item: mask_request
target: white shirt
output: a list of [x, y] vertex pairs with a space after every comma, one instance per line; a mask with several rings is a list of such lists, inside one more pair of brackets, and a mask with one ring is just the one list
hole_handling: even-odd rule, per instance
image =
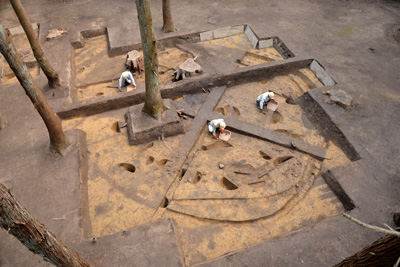
[[[119, 80], [119, 90], [121, 90], [122, 82], [123, 84], [124, 80], [125, 80], [129, 83], [132, 83], [136, 88], [136, 86], [132, 73], [130, 71], [126, 71], [122, 73]], [[125, 79], [123, 77], [124, 74], [127, 74], [127, 78]]]
[[216, 136], [216, 129], [219, 128], [220, 128], [220, 123], [225, 121], [222, 119], [214, 119], [216, 120], [212, 120], [209, 124], [208, 126], [209, 128], [209, 132], [212, 132], [213, 135]]
[[259, 102], [260, 109], [263, 110], [264, 104], [273, 99], [269, 98], [269, 93], [271, 92], [267, 91], [267, 92], [262, 94], [257, 97], [257, 102]]

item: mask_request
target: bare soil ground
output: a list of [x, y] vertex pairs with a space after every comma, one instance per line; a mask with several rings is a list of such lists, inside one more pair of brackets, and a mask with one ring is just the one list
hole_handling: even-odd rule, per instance
[[[116, 126], [118, 121], [123, 122], [126, 108], [93, 116], [62, 121], [65, 130], [78, 129], [86, 132], [89, 155], [89, 180], [88, 184], [90, 223], [92, 228], [88, 236], [100, 236], [166, 218], [174, 218], [177, 225], [186, 263], [191, 265], [215, 258], [229, 251], [245, 248], [264, 240], [284, 234], [343, 212], [343, 206], [321, 181], [319, 174], [322, 165], [331, 168], [351, 162], [338, 147], [324, 139], [308, 120], [299, 106], [285, 102], [290, 98], [296, 98], [308, 90], [322, 85], [309, 68], [302, 68], [290, 74], [228, 88], [214, 111], [326, 148], [328, 152], [327, 159], [321, 162], [308, 155], [267, 142], [234, 133], [228, 142], [212, 139], [204, 129], [186, 162], [186, 167], [167, 193], [159, 190], [162, 181], [157, 179], [174, 150], [180, 145], [181, 135], [137, 146], [129, 146], [125, 130], [118, 134]], [[113, 61], [114, 65], [123, 66], [124, 56], [110, 58], [105, 54], [104, 37], [100, 36], [89, 40], [87, 48], [78, 49], [75, 57], [78, 73], [77, 80], [82, 81], [98, 72], [104, 62]], [[243, 41], [245, 36], [241, 35], [204, 42], [203, 46], [225, 46], [271, 57], [275, 60], [283, 60], [275, 49], [253, 50], [248, 42]], [[167, 48], [159, 53], [160, 68], [166, 69], [160, 75], [160, 82], [172, 83], [172, 67], [180, 64], [190, 55], [176, 48]], [[260, 113], [255, 101], [258, 95], [269, 90], [276, 92], [279, 109], [275, 112]], [[108, 94], [119, 93], [116, 88], [105, 88], [103, 83], [78, 89], [83, 99], [98, 96], [98, 89]], [[167, 202], [156, 211], [146, 206], [146, 201], [160, 194], [167, 195]], [[260, 63], [259, 58], [247, 57], [246, 62], [250, 65]], [[143, 75], [135, 75], [137, 83], [143, 83]], [[114, 77], [118, 77], [121, 70], [113, 68]], [[261, 170], [265, 170], [259, 178], [254, 175]], [[187, 128], [191, 124], [189, 120], [183, 120]], [[175, 101], [186, 101], [181, 97]], [[223, 164], [224, 168], [220, 169], [218, 164]], [[106, 58], [98, 61], [94, 59]], [[243, 67], [243, 63], [236, 66]]]
[[[74, 248], [82, 229], [84, 242], [93, 237], [114, 239], [117, 235], [128, 236], [132, 227], [147, 234], [146, 225], [172, 219], [177, 239], [184, 258], [184, 265], [231, 266], [297, 265], [322, 266], [335, 263], [376, 239], [378, 235], [359, 228], [341, 218], [345, 208], [320, 175], [323, 170], [330, 169], [357, 206], [351, 213], [372, 224], [388, 223], [394, 210], [398, 208], [397, 171], [398, 146], [396, 117], [399, 99], [396, 93], [398, 46], [396, 39], [387, 40], [386, 29], [398, 29], [397, 4], [382, 1], [340, 2], [301, 1], [243, 2], [237, 1], [196, 1], [189, 8], [177, 4], [179, 34], [205, 31], [246, 22], [251, 24], [256, 33], [265, 36], [279, 35], [299, 59], [312, 58], [318, 60], [331, 76], [357, 101], [352, 109], [346, 110], [328, 102], [322, 91], [324, 86], [308, 67], [302, 67], [284, 74], [239, 84], [229, 84], [213, 112], [248, 123], [326, 149], [326, 159], [320, 160], [296, 150], [233, 131], [229, 141], [214, 140], [207, 134], [206, 123], [173, 183], [162, 180], [162, 175], [174, 161], [185, 136], [180, 135], [135, 146], [128, 145], [126, 127], [117, 132], [117, 122], [124, 122], [126, 107], [90, 116], [66, 119], [62, 123], [65, 131], [76, 129], [85, 131], [88, 156], [88, 183], [79, 187], [89, 196], [80, 208], [89, 215], [81, 219], [79, 207], [60, 215], [51, 203], [37, 201], [32, 195], [38, 194], [37, 199], [42, 200], [48, 196], [62, 204], [66, 200], [50, 193], [59, 190], [58, 183], [65, 185], [72, 176], [75, 185], [81, 167], [75, 157], [70, 169], [58, 159], [46, 165], [50, 157], [47, 151], [47, 136], [40, 119], [33, 116], [34, 109], [18, 109], [1, 133], [5, 141], [1, 143], [1, 166], [5, 171], [0, 180], [9, 185], [18, 198], [56, 233], [58, 237]], [[118, 16], [128, 9], [125, 1], [113, 1], [113, 13], [107, 1], [49, 1], [46, 5], [33, 1], [25, 5], [34, 19], [46, 18], [46, 23], [42, 23], [44, 30], [63, 24], [70, 32], [63, 39], [76, 40], [74, 33], [100, 26], [106, 28], [109, 34], [85, 39], [83, 48], [72, 50], [73, 80], [65, 81], [77, 97], [72, 100], [76, 106], [81, 101], [108, 99], [120, 93], [115, 86], [124, 67], [125, 55], [109, 57], [110, 40], [122, 47], [140, 42], [137, 25], [131, 21], [133, 16]], [[277, 66], [274, 61], [286, 62], [275, 48], [254, 49], [244, 33], [232, 36], [196, 43], [197, 50], [207, 53], [198, 59], [207, 75], [267, 63]], [[300, 107], [293, 100], [316, 87], [313, 94], [335, 125], [345, 130], [345, 135], [359, 151], [362, 159], [352, 163], [342, 149], [322, 136]], [[196, 53], [177, 45], [158, 50], [160, 85], [172, 85], [173, 69], [188, 58], [196, 58]], [[11, 111], [9, 99], [23, 98], [15, 90], [17, 82], [4, 60], [0, 58], [0, 80], [3, 110]], [[268, 90], [275, 91], [279, 107], [276, 112], [260, 113], [255, 102], [256, 96]], [[196, 114], [210, 91], [201, 94], [180, 96], [173, 99], [175, 103], [189, 105]], [[19, 261], [20, 254], [10, 255], [8, 245], [19, 248], [20, 244], [12, 244], [3, 238], [8, 246], [0, 248], [0, 265], [10, 266]], [[47, 46], [62, 74], [71, 70], [63, 57], [53, 56], [61, 41], [54, 40]], [[11, 11], [4, 12], [7, 2], [0, 1], [1, 23], [14, 25], [16, 20]], [[99, 264], [94, 243], [79, 251]], [[26, 39], [14, 35], [14, 40], [21, 54], [28, 55]], [[144, 74], [134, 73], [138, 92], [144, 92]], [[78, 238], [68, 236], [67, 224], [78, 228]], [[38, 177], [53, 181], [50, 187], [31, 179]], [[31, 73], [44, 83], [36, 65], [31, 65]], [[187, 131], [194, 120], [188, 117], [181, 121]], [[59, 107], [65, 99], [49, 98], [53, 105]], [[123, 253], [134, 255], [128, 243]], [[153, 202], [165, 196], [159, 206], [154, 208]], [[160, 24], [160, 16], [155, 16], [155, 25]], [[38, 257], [32, 262], [28, 256], [26, 262], [36, 264]], [[156, 252], [150, 249], [148, 254], [153, 257]], [[51, 166], [43, 172], [41, 165]], [[170, 38], [159, 30], [159, 36]], [[45, 88], [47, 96], [55, 95]], [[157, 3], [154, 10], [160, 14]], [[108, 252], [108, 243], [102, 243]]]
[[[78, 101], [106, 95], [116, 94], [120, 93], [116, 87], [120, 75], [125, 69], [124, 64], [126, 55], [109, 57], [108, 52], [107, 40], [105, 34], [85, 40], [84, 48], [75, 49], [76, 79], [76, 85], [78, 92]], [[237, 64], [234, 62], [239, 58], [232, 58], [231, 61], [239, 67], [243, 67], [278, 60], [283, 60], [282, 56], [277, 52], [275, 48], [253, 49], [245, 34], [241, 34], [208, 41], [199, 42], [199, 45], [212, 52], [218, 50], [222, 47], [225, 47], [227, 51], [232, 50], [236, 50], [243, 51], [243, 56]], [[176, 68], [188, 58], [193, 58], [192, 54], [183, 51], [176, 47], [168, 47], [158, 52], [159, 68], [159, 84], [172, 84], [174, 75], [174, 68]], [[135, 81], [139, 84], [138, 89], [144, 90], [144, 71], [140, 75], [137, 71], [134, 75]], [[141, 50], [140, 54], [143, 59], [143, 54]], [[228, 56], [222, 55], [226, 58]]]

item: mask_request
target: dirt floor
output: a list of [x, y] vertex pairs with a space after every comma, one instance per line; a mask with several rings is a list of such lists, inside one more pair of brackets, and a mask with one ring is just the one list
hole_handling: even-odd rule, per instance
[[[84, 47], [75, 50], [76, 80], [76, 85], [78, 92], [78, 101], [106, 95], [116, 94], [120, 93], [116, 87], [120, 75], [125, 69], [125, 63], [126, 55], [113, 57], [109, 57], [108, 52], [107, 39], [106, 35], [102, 35], [95, 37], [86, 39]], [[278, 60], [283, 60], [282, 56], [277, 52], [275, 48], [254, 49], [245, 34], [240, 34], [231, 36], [197, 43], [202, 47], [211, 51], [223, 48], [227, 51], [232, 50], [238, 50], [243, 52], [243, 58], [231, 58], [232, 64], [236, 64], [239, 68]], [[159, 83], [163, 85], [172, 83], [174, 76], [174, 70], [188, 58], [193, 58], [192, 54], [185, 52], [176, 47], [167, 47], [158, 52], [159, 68]], [[144, 84], [144, 72], [140, 73], [136, 72], [134, 74], [135, 81], [139, 84]], [[140, 54], [143, 59], [143, 54], [141, 50]], [[237, 64], [235, 60], [241, 60]]]
[[[137, 146], [129, 146], [125, 129], [117, 133], [117, 121], [124, 122], [126, 108], [89, 117], [63, 120], [64, 130], [79, 129], [86, 133], [89, 153], [89, 207], [91, 230], [87, 236], [101, 236], [165, 218], [173, 218], [176, 223], [183, 249], [186, 264], [191, 265], [215, 258], [233, 250], [246, 248], [269, 238], [276, 237], [343, 212], [343, 207], [335, 196], [329, 192], [326, 184], [316, 183], [322, 165], [330, 169], [351, 162], [338, 147], [324, 139], [308, 120], [299, 106], [289, 102], [309, 90], [323, 86], [310, 69], [302, 68], [290, 74], [228, 88], [214, 111], [320, 146], [327, 148], [327, 159], [321, 162], [305, 154], [240, 134], [234, 133], [229, 141], [213, 140], [204, 129], [186, 162], [181, 176], [167, 192], [160, 191], [159, 186], [163, 182], [156, 179], [162, 171], [165, 163], [171, 160], [172, 152], [178, 148], [182, 136], [172, 137]], [[104, 36], [89, 39], [84, 48], [76, 50], [75, 58], [78, 84], [100, 68], [99, 63], [88, 59], [105, 57], [100, 62], [112, 61], [123, 68], [124, 56], [108, 58]], [[206, 48], [216, 46], [238, 49], [275, 60], [283, 59], [274, 48], [252, 49], [247, 37], [243, 34], [200, 43]], [[160, 83], [172, 83], [173, 68], [192, 56], [176, 48], [167, 48], [159, 53], [160, 68], [164, 70], [160, 75]], [[258, 95], [269, 90], [275, 91], [279, 107], [275, 112], [266, 110], [266, 114], [260, 113], [255, 101]], [[104, 88], [105, 83], [78, 88], [82, 100], [98, 96], [100, 89], [103, 94], [118, 94], [117, 88]], [[160, 194], [166, 194], [168, 201], [156, 211], [146, 205], [146, 201]], [[246, 53], [243, 60], [249, 65], [267, 62]], [[143, 83], [143, 75], [135, 74], [136, 83]], [[117, 68], [112, 70], [116, 78], [121, 71]], [[186, 128], [191, 124], [189, 119], [184, 121]], [[256, 178], [256, 173], [264, 170], [261, 175]], [[220, 169], [218, 164], [223, 164], [224, 168]], [[175, 101], [185, 101], [183, 97]], [[238, 68], [245, 66], [237, 63]]]
[[[298, 150], [253, 137], [249, 132], [233, 132], [229, 141], [214, 140], [207, 132], [206, 121], [201, 132], [195, 139], [176, 176], [172, 181], [161, 178], [177, 160], [176, 153], [182, 145], [185, 135], [162, 138], [140, 145], [129, 145], [126, 127], [118, 131], [118, 122], [125, 123], [126, 107], [96, 114], [61, 120], [64, 131], [79, 130], [85, 132], [86, 148], [75, 148], [77, 154], [87, 150], [87, 185], [80, 180], [79, 188], [85, 192], [74, 192], [59, 201], [67, 201], [72, 196], [87, 195], [87, 202], [81, 200], [81, 206], [66, 214], [42, 215], [44, 203], [36, 203], [35, 194], [46, 197], [39, 189], [47, 183], [39, 179], [50, 179], [75, 182], [82, 178], [82, 166], [75, 160], [70, 170], [56, 159], [46, 172], [39, 167], [50, 157], [46, 149], [48, 140], [43, 123], [38, 116], [33, 118], [34, 109], [24, 109], [15, 90], [20, 89], [15, 78], [4, 59], [0, 56], [0, 115], [10, 118], [7, 127], [0, 130], [0, 166], [4, 174], [0, 178], [28, 208], [69, 246], [80, 248], [75, 241], [95, 238], [129, 236], [127, 229], [144, 227], [172, 217], [173, 231], [179, 245], [177, 257], [183, 257], [183, 265], [226, 266], [280, 266], [330, 266], [377, 239], [378, 235], [359, 228], [341, 217], [346, 208], [321, 176], [328, 169], [356, 206], [350, 213], [367, 222], [375, 225], [390, 224], [392, 213], [398, 209], [398, 129], [398, 83], [399, 47], [393, 31], [400, 22], [395, 14], [399, 7], [396, 3], [363, 1], [355, 3], [308, 1], [273, 1], [269, 3], [232, 1], [194, 1], [189, 9], [175, 3], [179, 31], [170, 35], [162, 33], [159, 27], [161, 4], [156, 3], [154, 21], [159, 39], [201, 32], [247, 23], [258, 37], [279, 36], [296, 56], [288, 60], [275, 47], [255, 49], [245, 33], [195, 43], [186, 35], [170, 46], [158, 46], [160, 87], [173, 85], [174, 68], [189, 58], [195, 58], [205, 71], [195, 79], [234, 70], [242, 71], [266, 63], [278, 69], [288, 61], [316, 59], [336, 83], [331, 89], [343, 89], [355, 99], [351, 108], [345, 109], [331, 102], [324, 92], [327, 88], [309, 67], [301, 67], [255, 80], [249, 78], [244, 82], [227, 84], [224, 93], [212, 111], [218, 114], [303, 141], [327, 151], [324, 160]], [[42, 25], [42, 33], [53, 27], [65, 27], [70, 32], [61, 38], [47, 42], [47, 52], [62, 76], [62, 95], [45, 89], [51, 105], [60, 110], [96, 101], [106, 103], [121, 95], [117, 87], [119, 76], [125, 69], [126, 53], [111, 57], [109, 51], [121, 49], [140, 42], [139, 29], [129, 16], [115, 16], [127, 10], [126, 2], [117, 0], [111, 9], [109, 2], [100, 0], [95, 3], [88, 1], [49, 1], [38, 10], [39, 3], [25, 3], [35, 21], [47, 20]], [[295, 99], [310, 91], [325, 113], [318, 118], [343, 131], [342, 136], [360, 156], [357, 161], [350, 160], [344, 149], [327, 137], [333, 128], [318, 129]], [[174, 97], [175, 106], [189, 106], [195, 118], [181, 117], [181, 122], [186, 132], [193, 125], [204, 102], [213, 91], [214, 83], [201, 93]], [[13, 41], [26, 62], [32, 75], [43, 84], [43, 75], [34, 62], [24, 35], [14, 35]], [[274, 112], [266, 109], [262, 114], [256, 104], [257, 95], [273, 90], [280, 107]], [[19, 266], [19, 250], [13, 255], [4, 247], [0, 247], [0, 265]], [[17, 25], [8, 3], [0, 1], [1, 22], [8, 26]], [[83, 48], [73, 49], [70, 43], [89, 28], [91, 33], [101, 30], [101, 35], [83, 37]], [[144, 73], [135, 73], [136, 93], [145, 92]], [[89, 247], [78, 252], [92, 259], [96, 258], [94, 241]], [[64, 223], [76, 227], [79, 238], [71, 237]], [[157, 251], [148, 251], [149, 257], [157, 257]], [[37, 266], [27, 255], [25, 261]], [[135, 255], [129, 246], [126, 255]]]
[[[183, 244], [186, 263], [191, 265], [220, 256], [229, 251], [248, 247], [266, 239], [284, 234], [327, 217], [334, 216], [343, 211], [343, 207], [334, 195], [327, 190], [327, 184], [313, 185], [321, 167], [321, 162], [301, 153], [292, 151], [269, 143], [235, 133], [228, 142], [213, 140], [204, 132], [197, 148], [194, 149], [193, 158], [175, 191], [165, 193], [172, 196], [166, 209], [161, 207], [155, 215], [153, 209], [146, 207], [146, 200], [164, 192], [157, 190], [157, 182], [148, 183], [149, 179], [155, 179], [172, 152], [179, 146], [180, 136], [168, 138], [139, 146], [128, 146], [126, 132], [116, 133], [115, 121], [123, 121], [124, 109], [96, 116], [62, 122], [66, 130], [77, 128], [86, 132], [89, 152], [89, 205], [92, 231], [88, 236], [101, 236], [164, 218], [174, 218]], [[333, 157], [323, 163], [345, 164], [349, 161], [338, 148], [330, 143], [327, 154]], [[247, 180], [256, 169], [266, 168], [270, 171], [258, 179]], [[219, 162], [226, 166], [223, 170], [219, 169]], [[320, 143], [324, 144], [323, 138], [319, 137]]]
[[[128, 144], [126, 131], [117, 132], [117, 121], [123, 122], [126, 108], [93, 116], [62, 121], [64, 130], [80, 129], [86, 133], [89, 156], [89, 178], [88, 185], [90, 224], [92, 229], [84, 229], [86, 236], [101, 236], [167, 218], [173, 218], [176, 223], [183, 249], [186, 264], [191, 265], [213, 259], [230, 251], [246, 248], [269, 238], [276, 237], [343, 212], [343, 207], [335, 196], [327, 190], [327, 185], [320, 183], [314, 185], [322, 165], [330, 169], [350, 162], [341, 150], [331, 142], [326, 142], [304, 115], [301, 107], [290, 102], [310, 89], [323, 86], [310, 69], [302, 68], [288, 75], [277, 76], [271, 79], [238, 85], [227, 89], [214, 111], [320, 146], [327, 148], [327, 159], [321, 162], [308, 155], [239, 134], [234, 133], [229, 141], [214, 140], [207, 135], [205, 128], [187, 160], [181, 176], [167, 192], [160, 191], [157, 179], [174, 150], [178, 148], [182, 135], [133, 147]], [[75, 50], [76, 85], [78, 92], [78, 101], [119, 93], [115, 86], [121, 72], [125, 70], [125, 55], [109, 57], [106, 35], [86, 39], [84, 47]], [[198, 43], [211, 53], [220, 49], [243, 51], [243, 58], [230, 58], [230, 52], [224, 56], [238, 68], [284, 59], [274, 48], [254, 49], [245, 35], [241, 34]], [[178, 66], [193, 55], [171, 46], [159, 52], [160, 84], [172, 84], [173, 68]], [[275, 91], [279, 109], [274, 112], [267, 109], [265, 114], [260, 113], [255, 101], [258, 95], [266, 91]], [[146, 201], [160, 194], [168, 196], [166, 202], [156, 211], [146, 205]], [[26, 46], [26, 41], [16, 36], [15, 41], [19, 50]], [[136, 72], [134, 76], [138, 84], [144, 84], [144, 71], [140, 74]], [[184, 122], [187, 129], [190, 124], [190, 119]], [[184, 101], [182, 96], [175, 101]], [[223, 164], [224, 168], [220, 169], [218, 164]], [[12, 78], [5, 83], [13, 83]]]

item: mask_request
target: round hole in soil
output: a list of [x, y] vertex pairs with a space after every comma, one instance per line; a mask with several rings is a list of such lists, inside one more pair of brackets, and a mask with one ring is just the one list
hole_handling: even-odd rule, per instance
[[200, 182], [201, 178], [202, 178], [202, 174], [198, 171], [197, 171], [196, 175], [193, 181], [193, 184], [195, 184], [199, 182]]
[[158, 161], [157, 165], [158, 169], [162, 169], [168, 161], [167, 159], [161, 159], [163, 160]]
[[181, 180], [184, 176], [187, 170], [188, 169], [182, 168], [180, 172], [180, 178]]
[[127, 163], [121, 163], [120, 162], [119, 167], [125, 169], [127, 171], [134, 173], [136, 171], [136, 167], [134, 165]]
[[297, 105], [293, 98], [292, 97], [288, 97], [285, 102], [288, 104], [293, 105]]
[[117, 128], [118, 130], [118, 122], [116, 122], [112, 124], [111, 128], [114, 132], [118, 132]]
[[262, 151], [259, 151], [260, 155], [264, 158], [262, 159], [270, 160], [271, 158], [269, 155]]
[[168, 198], [166, 197], [165, 196], [161, 204], [160, 203], [160, 207], [165, 208], [168, 206], [169, 202]]
[[277, 111], [275, 111], [272, 116], [272, 120], [271, 118], [272, 123], [276, 124], [283, 121], [283, 116]]
[[238, 189], [238, 187], [230, 181], [224, 177], [223, 176], [222, 183], [223, 187], [228, 190], [234, 190]]
[[223, 115], [227, 115], [228, 111], [230, 107], [230, 105], [226, 105], [223, 107], [219, 107], [215, 109], [215, 113], [216, 112], [223, 114]]
[[97, 95], [95, 96], [101, 96], [105, 94], [103, 92], [99, 92], [95, 94]]
[[146, 163], [148, 164], [146, 165], [152, 164], [154, 161], [154, 157], [150, 156], [149, 156]]
[[239, 114], [241, 114], [239, 109], [238, 108], [233, 106], [233, 109], [236, 115], [239, 116], [241, 115]]

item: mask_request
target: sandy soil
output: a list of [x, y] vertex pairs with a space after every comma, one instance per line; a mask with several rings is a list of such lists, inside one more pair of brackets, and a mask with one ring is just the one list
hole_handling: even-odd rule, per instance
[[[78, 101], [106, 95], [118, 94], [119, 92], [116, 87], [120, 75], [125, 69], [124, 65], [126, 56], [124, 55], [113, 57], [109, 57], [106, 36], [103, 35], [87, 39], [86, 38], [84, 47], [75, 50], [76, 80], [76, 84], [78, 92]], [[283, 60], [282, 56], [274, 48], [254, 49], [244, 34], [241, 34], [232, 36], [198, 43], [209, 49], [215, 46], [219, 46], [243, 51], [244, 55], [240, 63], [236, 63], [238, 68], [278, 60]], [[194, 56], [175, 47], [168, 47], [158, 52], [159, 66], [159, 84], [169, 84], [173, 82], [174, 72], [173, 68], [177, 67], [187, 59]], [[144, 72], [141, 73], [135, 72], [134, 76], [136, 83], [144, 85]], [[144, 52], [140, 51], [142, 59]]]
[[[108, 56], [108, 50], [106, 36], [102, 35], [85, 40], [85, 47], [75, 50], [76, 78], [77, 82], [78, 98], [79, 101], [106, 95], [118, 94], [119, 91], [117, 87], [119, 78], [122, 72], [125, 71], [125, 65], [126, 55], [111, 57]], [[166, 84], [172, 83], [173, 75], [174, 72], [173, 67], [177, 67], [188, 58], [193, 56], [176, 48], [167, 48], [158, 53], [159, 65], [159, 84]], [[145, 78], [143, 72], [140, 73], [136, 72], [133, 75], [138, 87], [144, 87]], [[140, 51], [141, 56], [143, 59], [143, 52]]]
[[[309, 122], [298, 122], [305, 119], [301, 113], [301, 109], [294, 105], [288, 105], [290, 110], [284, 112], [285, 106], [281, 105], [279, 109], [285, 120], [272, 124], [274, 129], [283, 129], [295, 136], [303, 136], [303, 140], [327, 147], [330, 160], [320, 162], [304, 154], [286, 149], [273, 144], [234, 133], [228, 142], [216, 141], [204, 132], [186, 163], [187, 168], [181, 182], [176, 182], [167, 193], [160, 191], [158, 185], [163, 182], [157, 179], [165, 162], [179, 145], [181, 135], [139, 146], [128, 146], [126, 132], [117, 133], [115, 123], [123, 120], [124, 109], [86, 118], [80, 118], [62, 122], [65, 129], [78, 128], [86, 132], [90, 154], [89, 163], [89, 206], [92, 228], [91, 236], [98, 236], [114, 232], [168, 217], [174, 218], [180, 233], [180, 240], [183, 244], [185, 258], [188, 264], [193, 264], [217, 257], [229, 251], [247, 247], [272, 237], [281, 235], [342, 212], [343, 208], [335, 196], [331, 194], [325, 184], [313, 185], [318, 174], [322, 164], [343, 164], [349, 161], [339, 149], [330, 143], [325, 143], [324, 139], [311, 127]], [[257, 87], [247, 84], [228, 89], [218, 106], [238, 105], [240, 111], [244, 94], [237, 93], [252, 88], [257, 92]], [[160, 208], [157, 212], [146, 206], [146, 200], [159, 194], [166, 194], [169, 198], [168, 208]], [[259, 113], [253, 100], [246, 112], [233, 113], [241, 119], [245, 119], [252, 114], [261, 121], [267, 116]], [[249, 177], [256, 170], [265, 167], [270, 173], [249, 182]], [[225, 169], [219, 169], [219, 163], [224, 165]], [[265, 88], [262, 82], [258, 90]]]
[[[159, 178], [165, 164], [179, 145], [182, 136], [172, 137], [137, 146], [129, 146], [125, 128], [119, 134], [116, 129], [117, 120], [123, 122], [126, 109], [117, 110], [94, 116], [63, 121], [64, 130], [79, 128], [86, 132], [89, 154], [89, 210], [92, 229], [88, 236], [100, 236], [164, 218], [173, 218], [176, 223], [185, 258], [186, 264], [191, 265], [215, 258], [229, 251], [245, 248], [267, 239], [287, 233], [343, 212], [343, 206], [318, 176], [322, 165], [333, 167], [350, 162], [340, 149], [323, 138], [307, 119], [299, 106], [291, 104], [288, 99], [297, 97], [308, 90], [322, 85], [309, 69], [304, 68], [289, 74], [274, 77], [263, 81], [244, 84], [228, 88], [214, 111], [232, 117], [327, 148], [328, 159], [321, 162], [308, 155], [267, 142], [234, 133], [228, 142], [213, 139], [208, 135], [205, 128], [185, 162], [181, 177], [177, 178], [166, 192], [160, 188], [167, 188]], [[242, 59], [249, 65], [260, 63], [260, 55], [274, 61], [282, 59], [273, 48], [255, 51], [241, 35], [206, 42], [202, 45], [224, 45], [251, 52]], [[160, 83], [170, 83], [172, 67], [183, 62], [190, 55], [176, 48], [169, 48], [159, 53], [160, 70]], [[275, 91], [279, 107], [276, 112], [260, 113], [255, 102], [256, 96], [268, 90]], [[100, 67], [88, 63], [89, 52], [83, 49], [76, 52], [77, 80], [81, 81]], [[80, 100], [118, 92], [117, 88], [105, 88], [111, 81], [79, 88]], [[146, 201], [162, 194], [169, 199], [157, 211], [146, 205]], [[101, 36], [90, 41], [95, 48], [96, 57], [108, 57], [100, 44], [105, 40]], [[124, 56], [111, 59], [123, 67]], [[143, 74], [135, 76], [138, 83], [144, 82]], [[113, 70], [113, 74], [117, 79], [120, 70]], [[189, 119], [184, 122], [186, 127], [191, 123]], [[219, 164], [223, 164], [224, 168], [220, 169]]]
[[[228, 142], [212, 140], [204, 131], [199, 137], [197, 144], [186, 161], [184, 173], [167, 192], [161, 190], [163, 181], [158, 180], [164, 166], [178, 146], [182, 136], [176, 136], [138, 146], [129, 146], [125, 128], [118, 134], [116, 123], [124, 120], [125, 109], [118, 110], [94, 116], [63, 121], [64, 130], [79, 128], [86, 132], [89, 155], [89, 179], [88, 184], [90, 221], [92, 229], [86, 235], [99, 236], [169, 217], [174, 218], [180, 235], [186, 263], [190, 265], [217, 257], [229, 251], [248, 247], [266, 239], [281, 235], [344, 211], [342, 205], [327, 189], [325, 184], [315, 182], [322, 165], [332, 168], [349, 162], [343, 152], [331, 142], [326, 142], [307, 119], [299, 106], [287, 103], [287, 98], [296, 98], [308, 90], [322, 85], [309, 69], [304, 68], [288, 75], [279, 76], [263, 81], [236, 86], [228, 89], [214, 111], [327, 148], [327, 160], [320, 162], [307, 155], [239, 134], [234, 133]], [[125, 55], [109, 58], [105, 35], [85, 40], [85, 47], [75, 51], [76, 75], [79, 101], [100, 96], [119, 93], [115, 85], [120, 74], [124, 69]], [[244, 55], [236, 67], [243, 67], [283, 59], [274, 48], [258, 50], [252, 48], [244, 34], [200, 43], [205, 47], [223, 46], [244, 51]], [[169, 48], [159, 52], [160, 84], [172, 83], [173, 68], [193, 56], [176, 48]], [[268, 90], [273, 90], [279, 103], [278, 111], [261, 114], [255, 103], [256, 96]], [[167, 195], [168, 203], [156, 211], [146, 205], [146, 200], [160, 194]], [[6, 84], [16, 80], [7, 68], [2, 68], [2, 82]], [[26, 39], [15, 36], [15, 43], [19, 50], [26, 50]], [[144, 74], [134, 73], [137, 84], [144, 83]], [[190, 126], [190, 120], [185, 120], [185, 127]], [[34, 68], [30, 71], [35, 75], [38, 69]], [[224, 169], [219, 168], [219, 164], [224, 164]]]
[[[244, 52], [242, 58], [238, 58], [237, 67], [240, 68], [253, 65], [261, 64], [267, 62], [275, 61], [279, 60], [283, 60], [283, 58], [276, 49], [272, 47], [268, 48], [260, 49], [254, 49], [250, 42], [245, 34], [240, 34], [217, 39], [201, 42], [198, 43], [202, 45], [207, 49], [211, 49], [216, 46], [221, 46], [227, 48], [240, 50]], [[235, 60], [234, 58], [231, 60]]]

